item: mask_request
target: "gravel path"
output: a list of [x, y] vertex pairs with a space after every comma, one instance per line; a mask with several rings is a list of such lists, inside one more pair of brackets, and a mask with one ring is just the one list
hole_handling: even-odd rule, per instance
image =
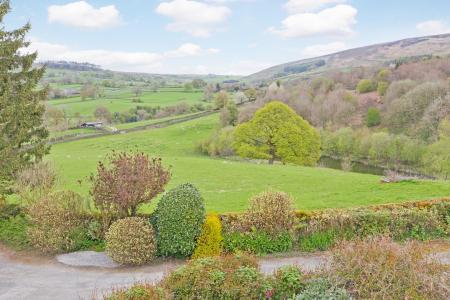
[[[134, 268], [125, 268], [119, 267], [109, 260], [105, 255], [93, 252], [81, 252], [65, 255], [61, 255], [56, 258], [37, 258], [33, 256], [19, 255], [0, 247], [0, 299], [62, 299], [66, 300], [75, 299], [90, 299], [95, 295], [102, 295], [112, 287], [120, 287], [127, 286], [140, 281], [157, 282], [163, 278], [166, 273], [174, 269], [183, 263], [182, 261], [169, 261], [159, 262], [149, 266]], [[283, 265], [299, 265], [305, 270], [313, 270], [325, 262], [325, 257], [317, 255], [306, 255], [308, 256], [281, 258], [266, 258], [260, 260], [260, 266], [262, 271], [267, 274], [272, 273]], [[95, 268], [91, 264], [100, 265]]]
[[[37, 299], [62, 299], [66, 300], [75, 299], [91, 299], [95, 296], [101, 296], [113, 287], [121, 287], [128, 286], [134, 283], [143, 281], [150, 282], [159, 282], [165, 274], [183, 264], [182, 260], [161, 261], [148, 266], [136, 268], [126, 268], [118, 266], [102, 253], [88, 252], [80, 252], [63, 255], [54, 258], [36, 257], [35, 255], [17, 254], [0, 246], [0, 299]], [[279, 268], [286, 265], [296, 265], [307, 271], [311, 271], [327, 263], [327, 254], [312, 254], [287, 257], [272, 257], [260, 259], [260, 270], [266, 274], [270, 274]], [[436, 254], [440, 261], [445, 264], [450, 264], [450, 251], [447, 250]]]

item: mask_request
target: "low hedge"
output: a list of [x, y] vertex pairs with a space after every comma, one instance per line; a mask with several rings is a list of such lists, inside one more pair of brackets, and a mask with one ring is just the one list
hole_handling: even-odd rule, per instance
[[255, 254], [262, 255], [266, 254], [286, 252], [292, 249], [294, 242], [292, 235], [288, 232], [282, 233], [274, 237], [265, 232], [259, 231], [252, 231], [250, 232], [233, 232], [224, 234], [224, 250], [229, 253], [234, 253], [242, 251]]

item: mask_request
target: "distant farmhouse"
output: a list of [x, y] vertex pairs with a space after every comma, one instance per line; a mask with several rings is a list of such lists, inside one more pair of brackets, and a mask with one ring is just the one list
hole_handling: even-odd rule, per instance
[[103, 124], [102, 122], [86, 122], [79, 125], [81, 126], [79, 127], [84, 128], [101, 128]]

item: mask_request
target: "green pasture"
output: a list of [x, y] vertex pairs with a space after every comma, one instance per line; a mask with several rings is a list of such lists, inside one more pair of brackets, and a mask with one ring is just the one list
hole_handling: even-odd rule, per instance
[[157, 92], [149, 91], [143, 91], [143, 94], [139, 96], [140, 102], [134, 102], [135, 95], [131, 89], [119, 89], [109, 88], [105, 90], [105, 97], [94, 99], [88, 99], [82, 100], [80, 96], [53, 100], [48, 101], [48, 104], [61, 109], [65, 110], [68, 116], [72, 117], [78, 114], [85, 117], [92, 117], [97, 107], [102, 106], [106, 107], [112, 112], [122, 112], [127, 111], [138, 106], [150, 106], [152, 107], [161, 106], [161, 107], [174, 105], [183, 102], [190, 104], [200, 103], [203, 95], [200, 91], [185, 92], [182, 88], [169, 88], [163, 89]]
[[[441, 197], [450, 195], [450, 182], [438, 181], [415, 181], [387, 184], [380, 183], [380, 177], [372, 175], [353, 173], [321, 168], [312, 168], [277, 164], [272, 166], [265, 163], [255, 163], [212, 158], [199, 154], [195, 149], [195, 145], [213, 131], [218, 119], [218, 115], [214, 115], [164, 128], [102, 137], [54, 145], [47, 159], [53, 161], [59, 173], [60, 185], [65, 188], [74, 190], [88, 196], [90, 184], [88, 178], [91, 173], [95, 171], [96, 163], [113, 150], [136, 150], [143, 151], [153, 156], [161, 156], [165, 165], [171, 167], [173, 176], [168, 188], [190, 181], [199, 188], [205, 199], [208, 211], [222, 212], [241, 211], [245, 209], [251, 196], [269, 189], [285, 191], [293, 196], [297, 209], [315, 209], [348, 207]], [[153, 206], [146, 206], [144, 210], [151, 210]]]

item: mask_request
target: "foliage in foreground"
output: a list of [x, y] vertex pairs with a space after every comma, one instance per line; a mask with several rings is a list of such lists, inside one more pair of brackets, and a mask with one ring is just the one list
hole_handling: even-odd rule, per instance
[[334, 249], [329, 266], [325, 265], [320, 269], [308, 274], [303, 274], [301, 270], [294, 266], [280, 268], [274, 275], [266, 276], [259, 271], [255, 260], [248, 256], [230, 256], [193, 260], [171, 273], [159, 285], [138, 284], [128, 289], [114, 290], [112, 295], [104, 297], [112, 300], [133, 299], [274, 299], [317, 300], [378, 299], [447, 299], [449, 294], [449, 285], [448, 266], [442, 265], [429, 254], [429, 250], [414, 241], [401, 245], [384, 236], [375, 239], [359, 240], [348, 243], [343, 243]]
[[154, 214], [154, 222], [157, 233], [157, 237], [158, 251], [160, 255], [165, 256], [187, 257], [192, 254], [196, 246], [196, 241], [200, 234], [205, 217], [205, 213], [204, 200], [197, 188], [190, 184], [184, 184], [175, 188], [164, 194], [160, 201]]
[[221, 256], [223, 239], [222, 234], [222, 226], [219, 217], [216, 215], [208, 215], [205, 220], [205, 223], [203, 224], [202, 231], [197, 241], [197, 245], [194, 252], [192, 256], [193, 259], [207, 257]]
[[109, 158], [109, 165], [99, 162], [97, 169], [97, 175], [92, 175], [91, 179], [93, 183], [91, 194], [93, 195], [96, 206], [102, 211], [103, 215], [111, 215], [111, 218], [121, 218], [129, 216], [135, 216], [138, 208], [140, 204], [150, 202], [155, 196], [164, 191], [164, 188], [170, 179], [171, 173], [162, 166], [161, 159], [156, 158], [150, 159], [145, 153], [113, 153]]
[[47, 153], [49, 148], [45, 143], [49, 133], [43, 124], [43, 116], [45, 108], [42, 103], [47, 99], [47, 89], [39, 89], [39, 82], [43, 76], [45, 68], [35, 68], [34, 63], [37, 57], [37, 53], [28, 53], [24, 51], [29, 45], [25, 38], [31, 27], [29, 24], [11, 31], [6, 31], [4, 25], [4, 18], [10, 10], [9, 1], [0, 1], [0, 22], [1, 56], [0, 75], [1, 79], [0, 84], [0, 128], [0, 194], [7, 192], [15, 173], [33, 162], [38, 161]]
[[82, 200], [81, 196], [73, 192], [67, 191], [57, 192], [47, 195], [28, 206], [27, 211], [31, 224], [28, 229], [28, 235], [30, 240], [34, 247], [48, 253], [72, 251], [82, 248], [81, 242], [86, 240], [87, 230], [87, 226], [89, 219]]
[[125, 265], [141, 265], [152, 261], [155, 257], [157, 248], [156, 245], [156, 241], [153, 230], [151, 226], [145, 218], [130, 217], [129, 218], [121, 219], [111, 225], [106, 235], [106, 251], [111, 258], [117, 263]]
[[352, 295], [359, 299], [447, 299], [449, 294], [450, 278], [448, 274], [448, 267], [427, 256], [428, 250], [416, 242], [409, 242], [404, 245], [395, 244], [390, 238], [381, 237], [377, 238], [340, 244], [332, 253], [330, 268], [326, 271], [329, 278], [338, 285], [344, 287], [350, 291]]

